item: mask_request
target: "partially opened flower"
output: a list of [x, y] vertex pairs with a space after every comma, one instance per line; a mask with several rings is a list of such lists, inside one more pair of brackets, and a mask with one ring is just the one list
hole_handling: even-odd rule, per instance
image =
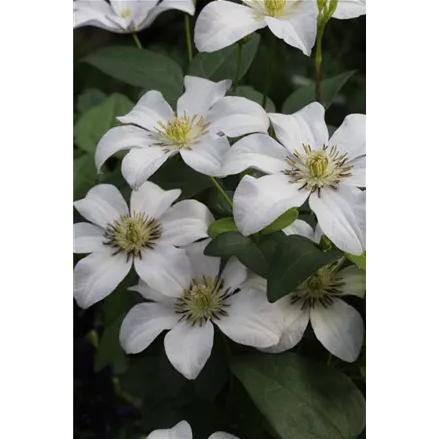
[[226, 136], [235, 137], [254, 132], [267, 132], [269, 124], [268, 116], [259, 104], [242, 97], [224, 97], [231, 84], [228, 79], [217, 83], [197, 77], [186, 76], [184, 80], [186, 91], [178, 100], [176, 114], [158, 91], [150, 91], [145, 94], [130, 113], [117, 119], [122, 123], [130, 125], [112, 128], [103, 137], [97, 147], [95, 160], [98, 171], [106, 160], [117, 151], [131, 149], [122, 162], [122, 174], [132, 188], [136, 189], [164, 164], [166, 160], [176, 154], [180, 154], [185, 163], [200, 173], [211, 176], [221, 176], [222, 161], [225, 154], [229, 149], [229, 143]]
[[138, 275], [153, 288], [159, 288], [165, 284], [169, 294], [177, 294], [186, 283], [190, 281], [190, 264], [185, 251], [175, 247], [186, 245], [207, 236], [207, 229], [213, 218], [207, 207], [195, 200], [185, 200], [172, 205], [181, 193], [180, 189], [165, 191], [151, 182], [147, 182], [137, 191], [132, 192], [131, 197], [130, 210], [116, 187], [106, 184], [97, 185], [88, 192], [85, 198], [75, 202], [74, 206], [81, 215], [93, 224], [82, 222], [74, 225], [74, 253], [92, 253], [76, 264], [74, 271], [74, 296], [79, 306], [86, 308], [103, 299], [112, 292], [128, 273], [133, 264]]
[[[191, 427], [187, 421], [181, 421], [172, 428], [170, 429], [162, 429], [154, 431], [148, 435], [147, 439], [192, 439], [193, 437]], [[216, 432], [209, 436], [208, 439], [240, 439], [235, 436], [227, 433], [221, 432]]]
[[199, 52], [213, 52], [228, 46], [257, 30], [268, 26], [275, 36], [283, 40], [288, 44], [301, 50], [305, 55], [310, 55], [316, 39], [317, 23], [317, 2], [306, 0], [244, 0], [242, 5], [227, 1], [218, 0], [210, 3], [201, 11], [196, 23], [194, 40]]
[[181, 290], [170, 289], [167, 281], [163, 281], [161, 286], [154, 289], [141, 282], [131, 289], [142, 294], [144, 298], [153, 301], [135, 305], [122, 322], [120, 334], [120, 343], [127, 353], [138, 353], [147, 348], [162, 331], [169, 330], [164, 339], [165, 351], [170, 361], [176, 369], [188, 379], [195, 379], [203, 368], [211, 353], [214, 337], [214, 324], [228, 337], [238, 343], [259, 348], [268, 347], [278, 343], [281, 329], [279, 318], [272, 305], [267, 302], [266, 294], [246, 285], [247, 269], [235, 258], [231, 258], [220, 272], [220, 258], [205, 256], [203, 252], [209, 240], [189, 245], [186, 250], [191, 267], [179, 280]]
[[118, 33], [130, 33], [139, 31], [150, 26], [157, 17], [163, 12], [172, 9], [180, 10], [189, 14], [193, 15], [195, 11], [193, 0], [156, 0], [110, 0], [109, 3], [104, 0], [74, 0], [74, 27], [77, 28], [85, 26], [94, 26]]
[[318, 103], [312, 103], [292, 115], [269, 114], [278, 142], [264, 134], [256, 134], [245, 137], [236, 143], [229, 151], [224, 160], [223, 175], [236, 174], [250, 167], [255, 168], [269, 175], [257, 179], [247, 175], [240, 182], [234, 194], [234, 217], [239, 230], [246, 236], [258, 232], [276, 219], [290, 208], [301, 206], [308, 198], [310, 207], [316, 215], [323, 233], [338, 247], [342, 250], [355, 255], [363, 254], [365, 247], [365, 193], [357, 187], [365, 187], [365, 165], [366, 161], [365, 140], [365, 115], [353, 114], [346, 117], [343, 123], [329, 140], [327, 127], [324, 120], [324, 107]]

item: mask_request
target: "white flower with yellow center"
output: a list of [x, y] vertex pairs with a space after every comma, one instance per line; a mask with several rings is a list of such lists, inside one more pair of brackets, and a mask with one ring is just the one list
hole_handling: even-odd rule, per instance
[[281, 323], [274, 307], [268, 303], [265, 292], [258, 291], [246, 284], [247, 270], [236, 258], [231, 258], [220, 273], [220, 258], [205, 256], [203, 252], [209, 240], [187, 246], [186, 253], [190, 262], [190, 268], [181, 282], [181, 290], [169, 289], [165, 283], [160, 289], [151, 288], [142, 282], [130, 289], [138, 292], [151, 302], [139, 304], [132, 308], [123, 321], [120, 333], [120, 342], [125, 351], [130, 354], [138, 353], [147, 348], [162, 331], [169, 330], [164, 339], [165, 351], [172, 365], [188, 379], [195, 379], [203, 368], [211, 353], [214, 336], [214, 324], [228, 337], [238, 343], [259, 348], [264, 348], [278, 344], [281, 330]]
[[317, 20], [317, 2], [306, 0], [244, 0], [242, 5], [226, 1], [219, 0], [209, 3], [201, 12], [196, 22], [194, 42], [200, 52], [213, 52], [228, 46], [257, 30], [268, 26], [275, 36], [283, 40], [288, 44], [301, 50], [305, 55], [310, 55], [316, 39]]
[[221, 176], [222, 160], [229, 148], [229, 143], [226, 136], [235, 137], [254, 132], [267, 132], [269, 124], [268, 116], [259, 104], [242, 97], [224, 97], [231, 84], [228, 79], [217, 83], [198, 77], [186, 76], [184, 81], [186, 90], [177, 103], [177, 109], [175, 113], [159, 91], [149, 91], [140, 100], [128, 115], [117, 118], [121, 122], [129, 125], [112, 128], [103, 137], [97, 146], [95, 160], [98, 171], [106, 160], [117, 151], [129, 149], [131, 150], [122, 161], [122, 174], [132, 188], [136, 189], [164, 164], [166, 160], [176, 154], [180, 154], [186, 164], [200, 173], [211, 176]]
[[74, 8], [74, 27], [93, 26], [117, 33], [130, 33], [139, 31], [150, 26], [157, 17], [163, 12], [172, 9], [180, 10], [189, 14], [193, 15], [195, 11], [193, 0], [150, 0], [110, 0], [109, 3], [104, 0], [77, 0], [73, 2]]
[[329, 140], [327, 127], [324, 120], [324, 107], [318, 103], [312, 103], [292, 115], [269, 114], [278, 142], [265, 134], [256, 134], [245, 137], [236, 143], [226, 155], [222, 171], [224, 175], [237, 174], [248, 168], [255, 168], [269, 175], [257, 179], [247, 175], [240, 182], [235, 192], [233, 202], [235, 223], [243, 235], [247, 236], [262, 230], [290, 208], [301, 206], [308, 198], [310, 207], [316, 215], [320, 227], [325, 235], [341, 250], [356, 255], [363, 254], [365, 247], [365, 193], [358, 188], [366, 186], [365, 175], [366, 152], [365, 147], [365, 115], [353, 114], [346, 117], [343, 123]]
[[75, 202], [74, 206], [80, 214], [93, 224], [85, 222], [74, 224], [74, 253], [92, 253], [76, 264], [74, 271], [74, 296], [79, 306], [86, 308], [108, 296], [126, 276], [133, 265], [140, 278], [153, 288], [158, 288], [170, 294], [180, 292], [183, 285], [190, 281], [190, 264], [185, 251], [176, 247], [189, 244], [199, 239], [207, 237], [207, 229], [213, 218], [207, 207], [195, 200], [185, 200], [172, 205], [181, 193], [180, 189], [165, 191], [151, 182], [147, 182], [137, 191], [133, 191], [131, 195], [130, 210], [116, 187], [106, 184], [97, 185], [88, 192], [85, 198]]
[[[192, 431], [190, 426], [187, 421], [181, 421], [172, 428], [170, 429], [162, 429], [154, 431], [148, 435], [147, 439], [193, 439]], [[240, 439], [235, 436], [224, 432], [216, 432], [209, 436], [208, 439]]]

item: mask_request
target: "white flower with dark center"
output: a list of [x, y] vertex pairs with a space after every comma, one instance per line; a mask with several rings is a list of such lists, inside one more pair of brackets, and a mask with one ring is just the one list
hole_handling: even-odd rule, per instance
[[109, 3], [104, 0], [77, 0], [73, 2], [74, 8], [74, 27], [93, 26], [117, 33], [130, 33], [137, 32], [150, 26], [157, 17], [163, 12], [172, 9], [180, 10], [189, 14], [193, 15], [195, 11], [193, 0], [150, 0], [110, 0]]
[[97, 185], [88, 192], [85, 198], [75, 202], [74, 206], [83, 217], [93, 224], [82, 222], [74, 225], [74, 253], [92, 253], [76, 264], [74, 271], [74, 296], [79, 306], [86, 308], [108, 296], [127, 275], [133, 264], [138, 275], [149, 285], [171, 295], [179, 293], [183, 285], [190, 281], [190, 264], [185, 251], [175, 247], [189, 244], [199, 239], [207, 237], [207, 229], [213, 218], [207, 207], [195, 200], [185, 200], [172, 205], [182, 192], [178, 189], [166, 191], [148, 181], [137, 191], [132, 191], [130, 209], [116, 187], [106, 184]]
[[[162, 429], [154, 431], [148, 435], [147, 439], [192, 439], [193, 437], [191, 427], [187, 421], [181, 421], [172, 428], [170, 429]], [[208, 439], [240, 439], [235, 436], [227, 433], [221, 432], [216, 432], [209, 436]]]
[[227, 1], [218, 0], [210, 3], [203, 9], [198, 17], [195, 28], [195, 44], [200, 52], [212, 52], [227, 47], [255, 31], [268, 26], [271, 32], [277, 37], [283, 40], [288, 44], [301, 50], [305, 55], [310, 55], [316, 39], [317, 21], [317, 2], [305, 0], [244, 0], [242, 5]]
[[261, 134], [250, 135], [237, 142], [226, 155], [222, 171], [224, 175], [237, 174], [251, 167], [270, 174], [257, 179], [247, 175], [240, 182], [234, 194], [234, 218], [238, 228], [246, 236], [256, 233], [271, 223], [290, 208], [301, 206], [308, 198], [310, 207], [316, 215], [323, 233], [340, 249], [354, 255], [363, 254], [365, 247], [365, 193], [357, 187], [365, 187], [365, 165], [366, 161], [365, 138], [365, 115], [353, 114], [346, 117], [343, 123], [329, 140], [327, 127], [324, 120], [324, 107], [318, 103], [312, 103], [292, 115], [273, 114], [269, 115], [279, 143], [267, 135]]
[[200, 173], [211, 176], [221, 176], [222, 159], [230, 147], [226, 136], [235, 137], [254, 132], [267, 132], [269, 124], [268, 116], [259, 104], [242, 97], [224, 97], [231, 84], [230, 79], [215, 83], [210, 80], [189, 76], [184, 79], [186, 91], [178, 100], [176, 114], [158, 91], [150, 91], [145, 94], [130, 113], [117, 119], [122, 123], [131, 125], [112, 128], [103, 137], [97, 146], [95, 160], [98, 172], [105, 161], [117, 151], [131, 149], [122, 162], [122, 174], [132, 188], [136, 189], [164, 164], [165, 160], [179, 153], [186, 164]]
[[272, 305], [268, 303], [265, 292], [258, 291], [246, 284], [247, 270], [236, 258], [231, 258], [220, 273], [220, 258], [205, 256], [203, 252], [209, 240], [187, 246], [186, 251], [191, 267], [180, 280], [181, 287], [180, 291], [170, 290], [164, 282], [161, 289], [152, 289], [142, 282], [131, 289], [140, 293], [145, 298], [152, 301], [134, 306], [122, 323], [120, 334], [120, 342], [125, 351], [130, 354], [138, 353], [147, 348], [162, 331], [169, 330], [164, 339], [165, 351], [172, 365], [188, 379], [195, 379], [203, 368], [211, 353], [214, 336], [214, 324], [228, 337], [238, 343], [259, 348], [269, 347], [278, 343], [281, 329], [281, 322]]

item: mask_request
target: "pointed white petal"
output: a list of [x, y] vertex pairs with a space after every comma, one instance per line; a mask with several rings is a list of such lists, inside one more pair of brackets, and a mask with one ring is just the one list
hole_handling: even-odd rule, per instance
[[311, 323], [317, 338], [325, 347], [331, 353], [337, 357], [347, 362], [353, 362], [357, 359], [361, 349], [364, 332], [364, 327], [361, 315], [352, 307], [344, 302], [340, 299], [335, 298], [333, 304], [326, 308], [319, 305], [311, 310]]
[[207, 115], [207, 119], [211, 122], [210, 131], [215, 133], [222, 132], [229, 137], [236, 137], [255, 132], [267, 133], [269, 126], [269, 119], [267, 113], [259, 104], [244, 97], [228, 96], [218, 101], [212, 108]]
[[190, 285], [191, 277], [191, 269], [189, 260], [185, 254], [184, 250], [175, 248], [175, 247], [156, 244], [153, 249], [149, 249], [142, 251], [142, 258], [136, 258], [134, 262], [136, 271], [140, 278], [148, 284], [152, 288], [160, 292], [161, 294], [173, 297], [179, 297], [182, 293], [184, 289]]
[[299, 190], [301, 184], [292, 184], [287, 176], [282, 174], [263, 176], [258, 179], [247, 175], [241, 180], [235, 192], [233, 200], [234, 216], [235, 222], [238, 228], [245, 237], [259, 231], [270, 224], [289, 209], [293, 207], [300, 207], [308, 197], [309, 193], [306, 189]]
[[229, 149], [229, 142], [225, 136], [220, 137], [215, 135], [210, 134], [200, 139], [199, 143], [192, 146], [191, 149], [182, 149], [180, 152], [181, 156], [185, 163], [193, 169], [205, 175], [212, 176], [222, 176], [222, 166], [225, 155]]
[[315, 239], [315, 233], [313, 229], [309, 224], [302, 220], [297, 219], [299, 220], [296, 220], [289, 226], [282, 230], [288, 235], [298, 235], [303, 236], [315, 242], [317, 242]]
[[280, 173], [288, 167], [285, 158], [289, 155], [287, 150], [281, 145], [269, 136], [265, 134], [254, 134], [245, 137], [234, 144], [228, 151], [224, 158], [224, 163], [222, 169], [223, 175], [231, 175], [239, 173], [249, 168], [254, 168], [259, 170], [268, 174], [273, 174]]
[[208, 237], [207, 230], [209, 226], [214, 220], [213, 216], [207, 207], [198, 201], [194, 200], [185, 200], [176, 204], [168, 210], [165, 213], [160, 219], [163, 229], [161, 240], [171, 245], [178, 246], [188, 245], [200, 239]]
[[334, 18], [341, 19], [347, 19], [356, 18], [362, 15], [366, 15], [366, 0], [339, 0], [336, 10], [333, 15]]
[[77, 28], [87, 26], [93, 26], [114, 32], [120, 33], [123, 31], [120, 26], [108, 17], [115, 17], [115, 15], [108, 3], [103, 0], [96, 0], [90, 1], [82, 0], [74, 1], [74, 28]]
[[140, 128], [133, 126], [121, 126], [110, 129], [101, 139], [96, 147], [95, 158], [95, 163], [98, 173], [101, 173], [101, 168], [105, 161], [114, 154], [119, 151], [128, 150], [132, 148], [138, 147], [138, 148], [150, 146], [151, 142], [146, 131]]
[[184, 80], [185, 88], [185, 92], [179, 99], [177, 103], [177, 115], [182, 116], [185, 114], [190, 117], [196, 116], [205, 116], [210, 108], [219, 100], [224, 97], [231, 84], [231, 80], [225, 80], [218, 82], [213, 82], [207, 79], [191, 76], [185, 76]]
[[101, 227], [88, 223], [83, 222], [74, 224], [74, 253], [89, 253], [100, 250], [103, 244], [104, 239], [103, 235], [104, 231]]
[[212, 240], [208, 239], [200, 242], [193, 243], [185, 248], [186, 253], [189, 259], [191, 265], [191, 269], [192, 277], [199, 280], [204, 276], [209, 277], [215, 277], [219, 274], [221, 259], [218, 257], [213, 257], [204, 255], [204, 251], [206, 247]]
[[93, 253], [82, 259], [77, 263], [74, 269], [74, 296], [79, 306], [83, 308], [87, 308], [109, 295], [127, 275], [132, 265], [131, 260], [127, 261], [127, 257], [123, 252], [113, 256], [114, 249], [104, 247], [100, 251]]
[[359, 187], [366, 187], [366, 155], [357, 158], [353, 160], [346, 161], [346, 166], [352, 166], [352, 169], [350, 171], [351, 177], [346, 178], [342, 181], [348, 185], [353, 185]]
[[163, 295], [162, 293], [150, 287], [143, 281], [139, 278], [138, 284], [134, 286], [128, 288], [129, 291], [133, 291], [137, 292], [142, 295], [145, 299], [159, 303], [163, 303], [169, 305], [175, 304], [175, 298]]
[[165, 191], [155, 184], [147, 181], [148, 182], [143, 183], [138, 190], [131, 193], [130, 209], [132, 213], [137, 212], [142, 212], [156, 219], [160, 218], [171, 206], [174, 201], [181, 195], [181, 189], [176, 189]]
[[297, 112], [291, 115], [276, 114], [272, 113], [269, 116], [277, 138], [292, 154], [297, 150], [301, 151], [303, 143], [309, 145], [314, 149], [320, 149], [324, 144], [328, 144], [328, 130], [324, 119], [325, 111], [323, 106], [319, 103], [313, 102]]
[[364, 299], [366, 287], [366, 277], [365, 272], [361, 270], [356, 266], [352, 265], [340, 271], [337, 276], [343, 284], [337, 287], [341, 291], [343, 295], [354, 295]]
[[162, 331], [173, 328], [178, 322], [180, 316], [176, 314], [172, 306], [168, 306], [163, 304], [153, 303], [142, 303], [135, 306], [128, 312], [123, 321], [120, 330], [119, 338], [122, 348], [129, 354], [135, 354], [143, 351], [151, 344]]
[[192, 439], [192, 431], [190, 425], [185, 421], [181, 421], [172, 428], [170, 429], [162, 429], [156, 430], [152, 432], [148, 435], [147, 439]]
[[241, 286], [241, 289], [250, 289], [259, 291], [264, 294], [268, 293], [267, 292], [267, 280], [256, 274], [252, 272], [248, 272], [248, 276]]
[[168, 358], [174, 367], [189, 380], [193, 380], [197, 378], [210, 356], [213, 344], [214, 332], [212, 323], [209, 321], [202, 326], [194, 325], [183, 320], [175, 326], [165, 337], [164, 341], [165, 349]]
[[90, 189], [85, 198], [74, 202], [74, 206], [83, 217], [89, 221], [103, 228], [105, 228], [114, 221], [120, 218], [121, 215], [128, 214], [128, 208], [126, 203], [119, 191], [116, 187], [108, 184], [101, 184]]
[[239, 439], [239, 438], [231, 434], [223, 432], [217, 432], [213, 434], [207, 439]]
[[240, 287], [246, 281], [248, 274], [246, 267], [235, 257], [233, 255], [228, 261], [221, 274], [221, 277], [223, 281], [223, 289], [231, 288], [232, 291]]
[[162, 93], [154, 90], [152, 90], [143, 95], [131, 111], [127, 115], [116, 118], [124, 124], [132, 124], [153, 132], [160, 122], [165, 124], [166, 123], [173, 118], [173, 110], [163, 97]]
[[341, 153], [348, 153], [348, 159], [353, 160], [366, 154], [366, 116], [362, 114], [351, 114], [346, 117], [340, 127], [333, 134], [329, 142], [330, 146], [335, 145]]
[[184, 12], [188, 13], [189, 15], [193, 15], [195, 11], [195, 8], [193, 0], [164, 0], [157, 6], [152, 8], [145, 19], [139, 24], [138, 29], [141, 30], [146, 28], [150, 26], [160, 14], [169, 10], [174, 9]]
[[245, 345], [260, 348], [266, 348], [274, 345], [278, 343], [281, 333], [281, 323], [272, 305], [268, 303], [266, 296], [259, 291], [248, 289], [243, 289], [232, 296], [229, 300], [230, 306], [226, 307], [227, 314], [215, 322], [222, 332], [235, 342]]

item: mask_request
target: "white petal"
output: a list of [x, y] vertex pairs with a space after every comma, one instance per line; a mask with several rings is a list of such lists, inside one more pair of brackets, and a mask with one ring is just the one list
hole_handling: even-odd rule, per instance
[[186, 253], [189, 259], [191, 266], [192, 277], [196, 279], [200, 279], [204, 276], [209, 277], [216, 277], [219, 272], [221, 260], [219, 257], [213, 257], [204, 255], [204, 251], [206, 247], [212, 240], [208, 239], [203, 241], [191, 244], [185, 248]]
[[197, 48], [200, 52], [213, 52], [231, 45], [237, 41], [253, 32], [266, 26], [266, 22], [257, 18], [261, 17], [251, 8], [227, 1], [215, 1], [208, 4], [201, 12], [198, 17], [195, 27], [195, 32], [194, 41]]
[[205, 175], [212, 176], [222, 176], [222, 165], [225, 155], [230, 148], [227, 138], [224, 136], [220, 137], [215, 135], [207, 135], [189, 149], [182, 149], [180, 152], [181, 156], [185, 163], [193, 169]]
[[221, 274], [221, 277], [223, 281], [223, 289], [231, 288], [233, 292], [233, 290], [239, 288], [246, 281], [248, 274], [246, 267], [235, 257], [233, 255], [228, 261]]
[[166, 335], [164, 340], [165, 350], [168, 358], [174, 367], [183, 375], [188, 379], [192, 380], [196, 379], [210, 356], [213, 344], [214, 333], [213, 326], [209, 320], [204, 326], [193, 325], [185, 321], [179, 323]]
[[315, 242], [317, 242], [315, 239], [315, 233], [313, 229], [309, 224], [302, 220], [297, 219], [299, 220], [296, 220], [289, 226], [282, 230], [288, 235], [298, 235], [303, 236]]
[[366, 125], [366, 116], [362, 114], [351, 114], [346, 117], [340, 127], [333, 134], [329, 142], [330, 146], [335, 145], [341, 153], [348, 153], [348, 157], [349, 161], [366, 154], [366, 139], [365, 135]]
[[101, 228], [92, 224], [83, 222], [74, 224], [74, 253], [89, 253], [100, 250], [103, 244], [104, 238], [103, 239], [104, 230]]
[[156, 430], [152, 432], [148, 435], [147, 439], [192, 439], [192, 431], [190, 425], [186, 421], [182, 421], [177, 424], [171, 429], [162, 429]]
[[175, 298], [163, 295], [162, 293], [150, 287], [143, 281], [139, 278], [138, 284], [134, 286], [127, 288], [129, 291], [133, 291], [137, 292], [142, 295], [145, 299], [156, 302], [161, 303], [168, 304], [166, 305], [174, 304]]
[[249, 272], [247, 278], [243, 284], [241, 285], [241, 289], [250, 289], [259, 291], [264, 294], [268, 293], [267, 292], [267, 280], [256, 274], [252, 272]]
[[83, 308], [87, 308], [109, 295], [127, 275], [132, 265], [131, 261], [127, 261], [126, 255], [122, 253], [113, 256], [114, 249], [104, 248], [99, 251], [91, 254], [78, 262], [74, 269], [74, 296], [79, 306]]
[[337, 287], [341, 291], [343, 295], [354, 295], [364, 299], [366, 287], [366, 277], [365, 272], [361, 270], [356, 266], [352, 265], [342, 270], [337, 274], [337, 278], [341, 278], [342, 285]]
[[87, 26], [93, 26], [111, 31], [121, 33], [123, 29], [107, 17], [114, 17], [115, 15], [108, 3], [103, 0], [95, 0], [91, 1], [81, 0], [74, 1], [74, 28], [77, 28]]
[[165, 153], [160, 147], [147, 147], [143, 148], [134, 148], [123, 158], [121, 170], [122, 174], [133, 190], [138, 190], [142, 184], [152, 176], [166, 161], [170, 157], [176, 153], [174, 152], [169, 152]]
[[239, 439], [239, 438], [231, 434], [223, 432], [217, 432], [213, 434], [207, 439]]
[[247, 175], [241, 180], [235, 192], [233, 200], [234, 216], [235, 222], [238, 228], [245, 237], [259, 231], [270, 224], [289, 209], [293, 207], [298, 207], [302, 205], [310, 194], [306, 189], [299, 190], [301, 185], [291, 183], [287, 175], [277, 174], [262, 177], [258, 179]]
[[215, 219], [207, 207], [198, 201], [194, 200], [185, 200], [178, 203], [172, 207], [160, 218], [160, 222], [163, 228], [162, 241], [175, 246], [181, 246], [190, 244], [200, 239], [208, 237], [207, 230], [209, 226]]
[[163, 0], [159, 5], [153, 8], [148, 14], [147, 18], [139, 24], [139, 30], [149, 27], [161, 13], [173, 9], [179, 10], [187, 13], [193, 15], [195, 11], [195, 8], [193, 0]]
[[85, 198], [74, 202], [74, 206], [83, 217], [89, 221], [104, 228], [105, 228], [114, 221], [120, 218], [121, 215], [128, 214], [128, 208], [125, 201], [119, 191], [116, 187], [108, 184], [101, 184], [90, 189]]
[[161, 92], [153, 90], [143, 95], [131, 111], [127, 115], [116, 118], [124, 124], [130, 124], [137, 125], [147, 130], [153, 131], [157, 127], [160, 122], [165, 124], [166, 123], [173, 118], [173, 110], [163, 97]]
[[243, 289], [232, 296], [229, 300], [230, 306], [226, 307], [227, 314], [215, 322], [222, 332], [235, 342], [245, 345], [260, 348], [266, 348], [274, 345], [278, 343], [281, 333], [281, 323], [275, 310], [268, 302], [266, 296], [259, 291], [248, 289]]
[[140, 128], [133, 126], [121, 126], [110, 129], [101, 139], [96, 147], [95, 158], [95, 163], [98, 173], [101, 172], [101, 167], [107, 159], [118, 151], [127, 150], [137, 147], [149, 147], [151, 142], [146, 131]]
[[134, 262], [137, 274], [144, 281], [152, 288], [167, 296], [177, 297], [181, 295], [184, 289], [190, 285], [191, 277], [191, 269], [189, 260], [183, 250], [170, 246], [156, 244], [154, 248], [142, 251], [142, 258], [136, 258]]
[[180, 316], [176, 314], [172, 306], [168, 306], [163, 304], [153, 303], [142, 303], [135, 306], [128, 312], [123, 321], [120, 330], [119, 340], [122, 347], [128, 354], [135, 354], [143, 351], [151, 344], [162, 331], [173, 328], [178, 322]]
[[348, 185], [353, 185], [359, 187], [366, 187], [366, 155], [357, 158], [353, 160], [346, 161], [346, 166], [352, 166], [352, 169], [350, 170], [351, 176], [343, 180], [344, 183]]
[[361, 255], [364, 251], [364, 232], [362, 229], [364, 222], [360, 215], [360, 197], [361, 191], [355, 187], [339, 184], [336, 189], [328, 188], [323, 188], [319, 197], [316, 191], [311, 196], [309, 202], [311, 208], [317, 216], [318, 222], [324, 234], [339, 248], [344, 251], [354, 255]]
[[231, 84], [231, 80], [224, 80], [216, 83], [207, 79], [191, 76], [185, 76], [184, 80], [185, 88], [185, 92], [179, 99], [177, 103], [177, 112], [179, 116], [183, 116], [185, 114], [190, 117], [197, 115], [200, 116], [205, 116], [210, 108], [219, 100], [224, 97]]
[[269, 136], [264, 134], [254, 134], [245, 137], [234, 144], [225, 155], [222, 170], [223, 175], [231, 175], [239, 173], [251, 167], [259, 170], [268, 174], [273, 174], [280, 173], [288, 167], [285, 160], [288, 155], [287, 150], [281, 145]]
[[349, 362], [353, 362], [357, 359], [361, 349], [363, 339], [364, 329], [362, 317], [354, 308], [339, 299], [335, 298], [333, 303], [329, 307], [317, 306], [311, 310], [311, 323], [317, 338], [325, 347], [330, 353], [343, 360]]
[[263, 108], [257, 103], [246, 98], [242, 97], [228, 96], [218, 101], [212, 108], [207, 115], [207, 119], [211, 122], [210, 131], [215, 133], [222, 132], [229, 137], [236, 137], [255, 132], [267, 133], [269, 126], [269, 119], [267, 114]]
[[271, 113], [269, 116], [277, 138], [292, 154], [297, 150], [302, 150], [302, 144], [309, 144], [314, 149], [319, 149], [328, 144], [328, 130], [324, 119], [325, 111], [323, 106], [319, 103], [313, 102], [292, 115], [284, 115]]
[[283, 40], [289, 45], [300, 49], [305, 55], [309, 56], [315, 43], [317, 31], [317, 8], [315, 2], [305, 1], [296, 2], [296, 7], [293, 8], [290, 16], [283, 18], [265, 17], [265, 20], [271, 31], [279, 38]]
[[333, 15], [334, 18], [341, 19], [349, 19], [358, 17], [366, 14], [366, 0], [339, 0], [336, 10]]
[[144, 182], [138, 191], [133, 191], [131, 194], [130, 208], [132, 213], [135, 212], [142, 212], [156, 219], [160, 218], [171, 206], [174, 201], [181, 195], [181, 189], [175, 189], [166, 191], [162, 189], [157, 185], [151, 182]]

